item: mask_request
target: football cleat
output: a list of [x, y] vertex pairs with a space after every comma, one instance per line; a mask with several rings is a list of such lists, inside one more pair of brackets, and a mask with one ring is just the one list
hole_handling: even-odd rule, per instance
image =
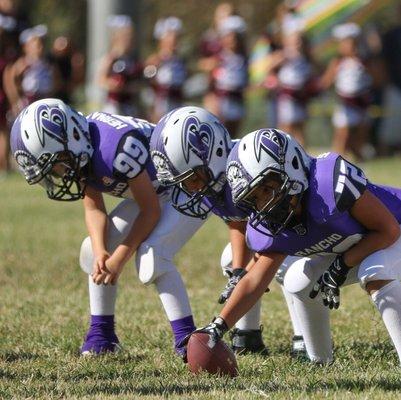
[[231, 346], [233, 350], [236, 354], [250, 354], [248, 353], [258, 354], [264, 356], [269, 356], [269, 351], [263, 341], [262, 336], [262, 325], [260, 329], [252, 330], [243, 330], [235, 328], [230, 332]]
[[303, 336], [298, 335], [294, 335], [292, 338], [292, 347], [290, 353], [291, 358], [309, 359], [307, 353]]

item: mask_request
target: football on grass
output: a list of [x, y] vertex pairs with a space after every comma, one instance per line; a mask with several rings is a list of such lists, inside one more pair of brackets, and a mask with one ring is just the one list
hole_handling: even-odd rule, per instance
[[238, 367], [234, 353], [228, 346], [227, 344], [220, 340], [211, 348], [208, 343], [210, 338], [208, 334], [199, 332], [191, 335], [187, 348], [187, 357], [189, 369], [196, 374], [202, 371], [206, 371], [211, 374], [226, 375], [233, 377], [238, 376]]

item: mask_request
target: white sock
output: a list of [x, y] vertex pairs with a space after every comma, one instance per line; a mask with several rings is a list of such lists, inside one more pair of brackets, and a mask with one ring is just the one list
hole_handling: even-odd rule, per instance
[[176, 269], [167, 272], [157, 278], [154, 283], [159, 294], [160, 299], [167, 315], [169, 321], [173, 321], [193, 314], [192, 313], [187, 293], [187, 292], [180, 274]]
[[256, 330], [260, 329], [260, 323], [261, 303], [261, 298], [241, 319], [236, 322], [235, 327], [241, 330]]
[[307, 352], [310, 359], [315, 362], [325, 364], [332, 362], [333, 358], [331, 334], [330, 330], [329, 309], [323, 305], [321, 296], [319, 295], [314, 299], [310, 299], [309, 296], [310, 289], [308, 286], [307, 290], [304, 290], [300, 293], [294, 295], [294, 308], [299, 321]]
[[398, 354], [401, 363], [401, 282], [394, 280], [383, 287], [374, 293], [371, 296], [382, 317], [384, 323]]
[[292, 294], [288, 291], [285, 289], [283, 285], [280, 285], [286, 301], [293, 329], [294, 335], [297, 336], [302, 336], [302, 332], [300, 323], [297, 316], [294, 305], [294, 298]]
[[90, 309], [91, 315], [115, 315], [115, 307], [117, 292], [117, 285], [98, 285], [94, 283], [92, 278], [93, 277], [89, 276], [89, 289]]

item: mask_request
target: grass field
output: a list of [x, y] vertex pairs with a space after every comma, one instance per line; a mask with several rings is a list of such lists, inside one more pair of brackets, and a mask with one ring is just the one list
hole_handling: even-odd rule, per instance
[[[238, 358], [241, 374], [236, 380], [191, 375], [173, 353], [169, 326], [153, 288], [140, 286], [132, 265], [127, 266], [120, 280], [120, 292], [117, 305], [117, 330], [125, 351], [118, 355], [91, 359], [80, 358], [78, 352], [88, 325], [87, 278], [78, 266], [78, 250], [85, 231], [80, 204], [60, 204], [47, 200], [41, 188], [29, 188], [16, 173], [0, 182], [0, 399], [25, 398], [58, 398], [126, 399], [130, 398], [255, 399], [260, 398], [283, 399], [325, 398], [336, 399], [399, 399], [401, 395], [401, 376], [397, 358], [378, 314], [369, 300], [357, 285], [344, 289], [342, 307], [332, 315], [333, 336], [336, 349], [336, 360], [330, 367], [318, 367], [292, 360], [288, 356], [292, 334], [286, 308], [279, 288], [274, 283], [271, 293], [264, 296], [262, 321], [265, 328], [264, 337], [271, 350], [271, 357], [245, 356]], [[218, 266], [220, 253], [226, 241], [225, 226], [214, 217], [180, 253], [177, 262], [187, 284], [196, 320], [199, 325], [207, 323], [219, 310], [216, 298], [225, 281]], [[401, 160], [381, 160], [364, 165], [367, 175], [374, 181], [401, 186]]]

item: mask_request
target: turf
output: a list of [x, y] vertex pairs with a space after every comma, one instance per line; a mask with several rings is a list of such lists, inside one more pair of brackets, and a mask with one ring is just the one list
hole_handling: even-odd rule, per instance
[[[121, 278], [117, 309], [117, 330], [125, 350], [119, 354], [92, 359], [81, 359], [78, 354], [88, 323], [87, 278], [78, 266], [78, 250], [85, 233], [81, 204], [60, 204], [47, 200], [41, 188], [29, 188], [16, 173], [0, 181], [0, 399], [27, 398], [35, 399], [50, 398], [134, 399], [138, 398], [233, 399], [302, 399], [312, 397], [316, 399], [398, 399], [401, 395], [401, 381], [397, 358], [378, 314], [367, 297], [357, 285], [343, 289], [343, 306], [332, 314], [332, 328], [337, 358], [330, 367], [316, 367], [288, 357], [292, 332], [285, 305], [279, 287], [273, 283], [271, 293], [264, 296], [262, 312], [265, 340], [271, 351], [271, 357], [244, 356], [239, 358], [240, 376], [233, 380], [205, 376], [192, 376], [172, 351], [172, 336], [154, 288], [141, 286], [132, 263], [128, 264]], [[187, 285], [196, 320], [199, 325], [207, 323], [220, 310], [216, 300], [225, 282], [219, 267], [219, 255], [227, 240], [225, 226], [217, 219], [212, 217], [177, 257], [177, 263]], [[377, 182], [401, 186], [401, 160], [388, 159], [367, 163], [364, 168], [370, 178]]]

